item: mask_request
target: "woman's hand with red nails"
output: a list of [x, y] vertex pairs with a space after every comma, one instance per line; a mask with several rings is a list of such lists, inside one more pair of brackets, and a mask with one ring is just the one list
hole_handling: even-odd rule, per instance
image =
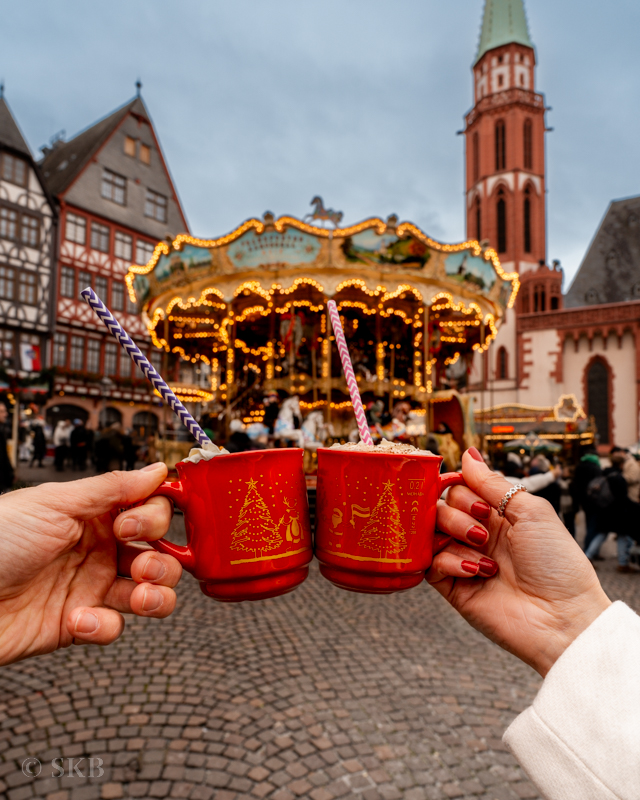
[[[499, 517], [495, 510], [505, 494], [513, 485], [488, 469], [483, 460], [468, 452], [463, 455], [462, 470], [466, 485], [453, 487], [438, 508], [438, 529], [456, 540], [435, 556], [426, 578], [461, 614], [468, 622], [489, 638], [533, 667], [544, 677], [555, 661], [581, 632], [610, 605], [591, 565], [547, 501], [520, 491], [507, 504], [505, 517]], [[473, 516], [479, 502], [487, 503], [494, 509], [488, 519]], [[474, 538], [480, 541], [483, 528], [489, 533], [485, 545], [473, 545]]]
[[158, 487], [167, 474], [166, 465], [158, 463], [138, 471], [118, 472], [61, 484], [46, 484], [5, 494], [0, 497], [0, 666], [75, 643], [109, 644], [119, 637], [124, 627], [122, 612], [157, 618], [168, 616], [175, 608], [176, 597], [173, 589], [181, 577], [181, 566], [173, 557], [136, 546], [132, 541], [154, 541], [167, 533], [172, 514], [170, 502], [164, 498], [157, 497], [119, 514], [119, 509], [143, 500]]

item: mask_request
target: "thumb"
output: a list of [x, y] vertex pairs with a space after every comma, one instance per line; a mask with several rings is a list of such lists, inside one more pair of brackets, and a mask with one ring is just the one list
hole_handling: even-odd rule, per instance
[[165, 463], [157, 462], [142, 469], [125, 472], [115, 471], [102, 475], [59, 484], [45, 484], [35, 489], [43, 495], [40, 499], [50, 507], [70, 517], [84, 520], [88, 520], [124, 506], [146, 499], [160, 484], [166, 477], [168, 471]]
[[471, 448], [462, 455], [462, 472], [466, 485], [493, 507], [497, 508], [506, 492], [513, 488], [512, 484], [496, 473], [491, 471], [476, 448]]

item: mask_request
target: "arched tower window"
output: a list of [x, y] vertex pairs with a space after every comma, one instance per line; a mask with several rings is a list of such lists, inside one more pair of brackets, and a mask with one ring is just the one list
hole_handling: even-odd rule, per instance
[[526, 119], [524, 123], [523, 133], [524, 155], [524, 169], [532, 169], [532, 124], [531, 119]]
[[506, 133], [504, 120], [500, 119], [495, 123], [495, 160], [496, 170], [504, 170], [506, 167]]
[[546, 295], [545, 286], [542, 284], [537, 284], [534, 288], [534, 307], [533, 309], [534, 313], [546, 311]]
[[497, 217], [497, 247], [498, 253], [504, 253], [507, 249], [507, 231], [506, 208], [506, 202], [503, 189], [501, 188], [498, 192], [498, 197], [496, 209]]
[[521, 301], [521, 309], [522, 313], [530, 313], [530, 302], [529, 289], [528, 285], [524, 285], [521, 289], [521, 296], [520, 294]]
[[531, 253], [532, 248], [531, 241], [531, 209], [530, 188], [527, 187], [524, 194], [523, 221], [524, 252]]
[[587, 404], [588, 414], [594, 417], [600, 442], [605, 444], [610, 443], [610, 397], [609, 372], [603, 359], [595, 358], [588, 368], [586, 379], [587, 387]]
[[476, 197], [474, 210], [475, 214], [476, 237], [478, 241], [481, 241], [482, 236], [481, 213], [481, 206], [479, 197]]
[[508, 356], [506, 348], [502, 346], [498, 349], [497, 356], [497, 380], [503, 380], [508, 378]]
[[473, 178], [475, 183], [479, 180], [480, 170], [480, 165], [479, 161], [480, 157], [479, 150], [479, 135], [477, 131], [473, 134], [472, 142], [473, 158]]

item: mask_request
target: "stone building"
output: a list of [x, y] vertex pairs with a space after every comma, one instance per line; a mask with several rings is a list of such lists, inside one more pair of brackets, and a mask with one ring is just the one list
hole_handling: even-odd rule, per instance
[[61, 417], [82, 417], [93, 427], [118, 421], [126, 428], [154, 430], [158, 422], [157, 408], [147, 382], [78, 294], [90, 284], [159, 369], [161, 355], [151, 344], [137, 307], [130, 301], [123, 279], [131, 263], [146, 264], [158, 240], [189, 229], [148, 111], [138, 91], [135, 98], [68, 141], [57, 141], [43, 151], [42, 172], [48, 188], [58, 203], [60, 220], [55, 334], [52, 342], [51, 361], [57, 370], [53, 397], [47, 405], [47, 417], [54, 422]]

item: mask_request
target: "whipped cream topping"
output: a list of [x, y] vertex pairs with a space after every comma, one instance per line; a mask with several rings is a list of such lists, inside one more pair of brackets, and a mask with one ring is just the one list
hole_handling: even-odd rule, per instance
[[192, 463], [196, 464], [202, 461], [208, 461], [218, 455], [229, 454], [225, 448], [220, 448], [213, 443], [203, 445], [203, 447], [196, 447], [191, 449], [188, 456], [182, 460], [182, 463]]
[[376, 445], [368, 445], [362, 442], [335, 443], [328, 449], [343, 449], [352, 452], [366, 452], [378, 454], [400, 454], [425, 455], [433, 455], [431, 451], [419, 449], [408, 443], [395, 443], [382, 438], [380, 443]]

